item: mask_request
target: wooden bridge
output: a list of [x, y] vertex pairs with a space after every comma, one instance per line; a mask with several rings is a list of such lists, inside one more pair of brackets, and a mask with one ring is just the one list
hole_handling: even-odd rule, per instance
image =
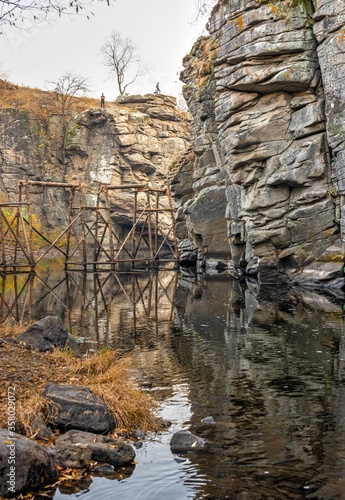
[[[89, 271], [100, 271], [145, 268], [157, 268], [168, 265], [178, 266], [178, 250], [175, 231], [174, 212], [169, 189], [154, 189], [147, 185], [133, 184], [116, 185], [98, 184], [98, 188], [90, 196], [90, 187], [79, 183], [63, 183], [21, 180], [18, 183], [18, 196], [16, 202], [0, 203], [0, 230], [1, 246], [0, 269], [4, 272], [33, 271], [41, 260], [58, 256], [63, 260], [65, 269]], [[58, 232], [52, 237], [39, 227], [36, 205], [31, 199], [44, 199], [45, 190], [58, 190], [63, 189], [66, 202], [66, 218]], [[120, 198], [125, 199], [126, 207], [119, 212], [114, 206], [117, 192]], [[121, 200], [116, 206], [121, 205]]]

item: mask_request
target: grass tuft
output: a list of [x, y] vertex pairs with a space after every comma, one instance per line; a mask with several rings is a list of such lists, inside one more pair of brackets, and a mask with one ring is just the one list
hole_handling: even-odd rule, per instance
[[87, 387], [97, 395], [103, 398], [119, 422], [119, 428], [134, 429], [141, 429], [147, 431], [157, 431], [162, 429], [161, 420], [154, 414], [158, 404], [150, 395], [139, 389], [138, 384], [130, 377], [131, 356], [122, 356], [114, 350], [105, 349], [83, 358], [76, 358], [70, 351], [58, 350], [47, 353], [39, 353], [7, 342], [2, 345], [2, 357], [0, 364], [2, 371], [0, 397], [0, 427], [7, 427], [7, 387], [16, 386], [16, 428], [17, 432], [33, 437], [31, 426], [33, 420], [38, 413], [42, 413], [45, 420], [49, 420], [47, 400], [41, 395], [47, 383], [52, 382], [66, 385], [70, 384]]

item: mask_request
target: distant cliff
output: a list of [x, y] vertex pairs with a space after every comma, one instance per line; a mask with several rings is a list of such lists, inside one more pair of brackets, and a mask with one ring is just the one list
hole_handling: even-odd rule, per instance
[[340, 287], [344, 286], [343, 248], [345, 221], [345, 3], [341, 0], [220, 0], [213, 10], [208, 23], [209, 36], [200, 38], [186, 57], [181, 78], [185, 84], [183, 91], [193, 118], [192, 130], [193, 150], [180, 164], [180, 170], [171, 183], [177, 207], [177, 226], [183, 260], [225, 264], [237, 275], [258, 273], [263, 282], [284, 281]]
[[[69, 125], [62, 144], [61, 131], [61, 116], [50, 104], [50, 93], [27, 92], [29, 96], [33, 93], [32, 112], [29, 103], [11, 97], [11, 88], [7, 93], [7, 106], [0, 109], [0, 195], [3, 201], [16, 200], [17, 180], [24, 179], [39, 181], [78, 182], [88, 186], [89, 197], [95, 197], [99, 183], [112, 184], [149, 184], [155, 187], [165, 185], [167, 176], [190, 142], [190, 115], [176, 108], [176, 99], [170, 96], [149, 94], [144, 96], [135, 95], [119, 98], [115, 103], [107, 103], [106, 109], [93, 106], [76, 113]], [[59, 191], [49, 190], [42, 199], [41, 190], [37, 190], [32, 199], [34, 212], [45, 227], [59, 227], [67, 218], [67, 195]], [[122, 217], [133, 217], [128, 213], [128, 204], [125, 194], [118, 192], [111, 198], [114, 221], [118, 213]]]

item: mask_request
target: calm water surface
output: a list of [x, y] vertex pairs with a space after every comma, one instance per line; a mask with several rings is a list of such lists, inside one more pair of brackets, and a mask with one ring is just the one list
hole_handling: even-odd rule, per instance
[[[73, 490], [63, 486], [55, 494], [54, 499], [78, 498], [95, 499], [127, 498], [147, 500], [201, 498], [228, 499], [345, 499], [345, 393], [344, 296], [294, 288], [267, 287], [252, 283], [241, 283], [219, 275], [199, 279], [170, 272], [138, 275], [59, 275], [48, 271], [39, 277], [23, 278], [17, 293], [11, 277], [1, 288], [10, 292], [0, 314], [33, 319], [49, 314], [60, 315], [86, 348], [93, 349], [106, 345], [132, 353], [135, 367], [143, 372], [153, 386], [149, 391], [160, 403], [162, 416], [174, 423], [166, 433], [149, 437], [137, 452], [136, 465], [122, 470], [111, 478], [92, 477]], [[172, 433], [181, 429], [187, 429], [209, 441], [208, 447], [200, 451], [182, 454], [172, 454], [169, 445]], [[215, 419], [215, 424], [205, 424], [201, 420], [209, 415]]]

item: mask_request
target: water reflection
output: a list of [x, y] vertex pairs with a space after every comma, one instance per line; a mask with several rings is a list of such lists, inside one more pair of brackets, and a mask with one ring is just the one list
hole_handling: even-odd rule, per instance
[[66, 325], [74, 335], [88, 343], [95, 342], [99, 345], [110, 345], [116, 348], [118, 343], [124, 345], [123, 335], [129, 335], [125, 342], [126, 350], [133, 348], [137, 337], [149, 331], [155, 331], [157, 335], [163, 332], [169, 337], [178, 277], [177, 273], [87, 273], [54, 269], [45, 268], [29, 274], [0, 274], [0, 323], [10, 321], [25, 324], [48, 315], [57, 315], [64, 319]]
[[[171, 498], [175, 500], [188, 498], [275, 499], [345, 499], [345, 366], [343, 310], [344, 297], [296, 288], [259, 287], [257, 283], [242, 283], [220, 276], [204, 278], [184, 277], [173, 272], [137, 275], [101, 275], [69, 274], [62, 276], [49, 272], [29, 278], [26, 286], [17, 276], [17, 292], [13, 276], [2, 280], [1, 319], [39, 318], [48, 314], [57, 314], [64, 318], [74, 335], [85, 339], [87, 346], [107, 345], [131, 352], [137, 368], [144, 370], [152, 384], [151, 392], [161, 403], [163, 416], [173, 421], [172, 429], [148, 442], [137, 452], [137, 464], [130, 477], [118, 482], [95, 477], [83, 494], [84, 498], [112, 498], [116, 495], [139, 499]], [[184, 427], [209, 440], [210, 446], [203, 451], [177, 455], [171, 454], [169, 444], [172, 432]], [[216, 424], [206, 424], [201, 421], [209, 415], [214, 417]], [[54, 498], [68, 498], [60, 490]]]
[[[212, 468], [209, 456], [198, 457], [199, 470], [212, 478], [205, 490], [210, 498], [220, 498], [228, 493], [230, 498], [309, 498], [345, 498], [345, 487], [342, 483], [345, 471], [344, 384], [344, 350], [342, 302], [313, 292], [294, 289], [282, 290], [258, 287], [250, 283], [242, 287], [238, 281], [231, 286], [227, 280], [219, 278], [196, 284], [188, 283], [177, 292], [176, 305], [189, 337], [183, 333], [174, 337], [174, 347], [183, 366], [190, 366], [190, 382], [192, 409], [191, 429], [212, 442]], [[217, 425], [206, 426], [199, 421], [207, 415], [213, 415]]]

